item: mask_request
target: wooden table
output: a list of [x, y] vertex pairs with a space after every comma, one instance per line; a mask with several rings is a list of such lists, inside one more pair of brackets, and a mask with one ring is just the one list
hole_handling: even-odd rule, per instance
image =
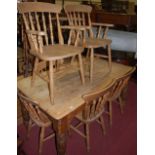
[[102, 59], [99, 59], [95, 58], [94, 61], [94, 78], [92, 83], [91, 84], [88, 76], [87, 78], [88, 73], [87, 72], [87, 68], [88, 66], [86, 64], [85, 71], [86, 81], [85, 85], [82, 85], [77, 72], [68, 73], [68, 74], [55, 80], [55, 93], [54, 91], [55, 99], [55, 104], [51, 106], [49, 95], [48, 87], [47, 83], [38, 77], [37, 76], [35, 84], [32, 88], [31, 85], [31, 77], [28, 77], [18, 81], [18, 89], [24, 93], [26, 95], [36, 101], [39, 105], [49, 116], [53, 122], [54, 129], [56, 133], [56, 143], [58, 155], [66, 155], [67, 134], [68, 128], [69, 130], [69, 125], [75, 115], [83, 109], [84, 105], [84, 101], [81, 96], [82, 95], [93, 90], [103, 88], [113, 80], [117, 77], [130, 71], [132, 67], [126, 66], [121, 64], [113, 63], [112, 64], [112, 71], [108, 74], [109, 69], [108, 68], [108, 62]]

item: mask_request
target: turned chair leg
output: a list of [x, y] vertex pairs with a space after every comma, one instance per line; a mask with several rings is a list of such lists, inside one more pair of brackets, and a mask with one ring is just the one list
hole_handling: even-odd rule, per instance
[[82, 81], [82, 84], [85, 84], [85, 80], [83, 66], [82, 58], [81, 54], [78, 54], [79, 64], [80, 68], [80, 72]]
[[85, 61], [86, 65], [85, 66], [85, 71], [89, 73], [90, 75], [90, 48], [85, 49], [87, 50]]
[[88, 48], [87, 51], [86, 55], [86, 59], [89, 59], [90, 53], [90, 48]]
[[90, 59], [90, 79], [91, 83], [93, 79], [93, 74], [94, 60], [94, 50], [95, 49], [91, 48]]
[[53, 63], [51, 60], [49, 63], [49, 93], [51, 104], [54, 104], [54, 96], [53, 87], [54, 83], [53, 76]]
[[109, 101], [109, 112], [110, 124], [112, 127], [112, 101]]
[[112, 64], [111, 51], [111, 47], [109, 43], [108, 48], [108, 60], [109, 68], [110, 72], [112, 68]]
[[27, 136], [25, 137], [29, 138], [31, 127], [32, 129], [32, 123], [33, 123], [31, 119], [28, 121], [27, 132]]
[[91, 151], [90, 150], [90, 143], [89, 130], [89, 124], [87, 122], [85, 126], [86, 128], [86, 140], [87, 152]]
[[31, 86], [34, 86], [35, 77], [36, 77], [37, 68], [39, 61], [39, 60], [36, 56], [35, 59], [33, 71], [32, 75]]
[[71, 59], [71, 64], [73, 64], [75, 60], [75, 56], [74, 55]]
[[105, 124], [104, 121], [103, 116], [100, 116], [99, 120], [100, 120], [102, 130], [104, 135], [106, 134]]
[[124, 106], [123, 101], [121, 97], [121, 96], [118, 97], [120, 108], [122, 115], [124, 112]]
[[45, 128], [43, 127], [41, 127], [39, 141], [39, 152], [38, 150], [39, 154], [40, 155], [41, 155], [42, 151], [43, 141], [44, 140]]

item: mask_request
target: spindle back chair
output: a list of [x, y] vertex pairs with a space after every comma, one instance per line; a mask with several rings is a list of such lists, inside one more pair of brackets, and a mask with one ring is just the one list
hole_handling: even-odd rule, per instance
[[108, 103], [109, 107], [109, 112], [107, 112], [110, 116], [110, 125], [112, 125], [112, 102], [118, 100], [118, 102], [120, 106], [121, 113], [125, 112], [124, 111], [125, 102], [126, 98], [125, 97], [127, 92], [127, 88], [129, 83], [129, 81], [132, 75], [135, 70], [135, 67], [133, 67], [129, 72], [124, 75], [121, 76], [115, 80], [115, 82], [112, 92], [111, 97], [110, 97], [108, 102], [109, 104]]
[[[102, 47], [103, 48], [107, 47], [108, 53], [109, 54], [95, 54], [95, 55], [99, 57], [108, 59], [109, 69], [110, 72], [111, 70], [111, 49], [110, 44], [111, 46], [111, 39], [110, 41], [107, 37], [108, 28], [113, 26], [112, 24], [94, 23], [91, 20], [91, 15], [92, 7], [87, 5], [74, 5], [70, 4], [72, 5], [67, 5], [65, 6], [65, 10], [69, 23], [69, 25], [80, 26], [85, 27], [85, 30], [83, 34], [81, 32], [81, 36], [83, 39], [83, 46], [86, 48], [88, 48], [88, 55], [90, 55], [90, 79], [92, 82], [93, 76], [93, 71], [94, 55], [94, 49]], [[93, 27], [95, 27], [97, 28], [93, 30]], [[96, 31], [94, 34], [94, 30]]]
[[39, 155], [42, 153], [42, 148], [43, 142], [55, 136], [55, 134], [52, 130], [52, 133], [49, 135], [45, 137], [45, 129], [49, 127], [52, 127], [52, 123], [49, 119], [46, 113], [41, 110], [39, 106], [38, 106], [36, 102], [29, 98], [19, 91], [18, 92], [18, 97], [20, 102], [24, 107], [27, 112], [28, 112], [29, 116], [30, 119], [29, 119], [27, 131], [27, 138], [29, 135], [30, 130], [34, 124], [35, 125], [36, 125], [40, 127], [41, 131], [40, 130], [39, 147], [39, 151], [38, 149]]
[[[103, 134], [105, 134], [105, 127], [103, 117], [103, 113], [105, 109], [105, 105], [106, 103], [109, 99], [111, 95], [113, 88], [113, 84], [114, 86], [113, 80], [109, 85], [105, 86], [107, 87], [101, 90], [94, 91], [90, 93], [86, 94], [82, 96], [84, 100], [85, 104], [84, 110], [75, 117], [79, 120], [80, 120], [80, 124], [79, 122], [76, 126], [71, 125], [71, 129], [72, 129], [86, 139], [86, 141], [87, 151], [91, 150], [90, 149], [89, 130], [89, 124], [95, 121], [96, 121], [100, 124], [103, 131]], [[86, 133], [82, 133], [78, 128], [83, 124], [84, 124], [86, 129]]]

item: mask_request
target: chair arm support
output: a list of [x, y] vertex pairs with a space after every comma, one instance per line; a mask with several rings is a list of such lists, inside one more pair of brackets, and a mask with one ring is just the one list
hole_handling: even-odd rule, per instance
[[43, 40], [42, 36], [46, 36], [47, 35], [46, 32], [42, 31], [31, 30], [27, 30], [26, 32], [28, 35], [28, 37], [32, 51], [36, 51], [40, 53], [41, 55], [43, 52], [43, 48], [42, 50], [43, 44]]

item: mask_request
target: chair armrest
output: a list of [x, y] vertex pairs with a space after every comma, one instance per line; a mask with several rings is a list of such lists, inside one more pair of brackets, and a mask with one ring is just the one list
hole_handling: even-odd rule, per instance
[[[114, 25], [113, 24], [101, 23], [92, 23], [92, 27], [97, 27], [97, 28], [96, 38], [100, 39], [98, 38], [102, 39], [106, 39], [107, 38], [107, 34], [109, 29], [109, 27], [113, 27]], [[103, 35], [101, 35], [101, 32], [103, 32]]]
[[101, 26], [110, 27], [114, 27], [114, 24], [101, 23], [92, 23], [92, 26]]
[[84, 30], [91, 28], [87, 26], [74, 26], [64, 25], [66, 26], [61, 26], [62, 29], [66, 29], [77, 30], [86, 31]]

